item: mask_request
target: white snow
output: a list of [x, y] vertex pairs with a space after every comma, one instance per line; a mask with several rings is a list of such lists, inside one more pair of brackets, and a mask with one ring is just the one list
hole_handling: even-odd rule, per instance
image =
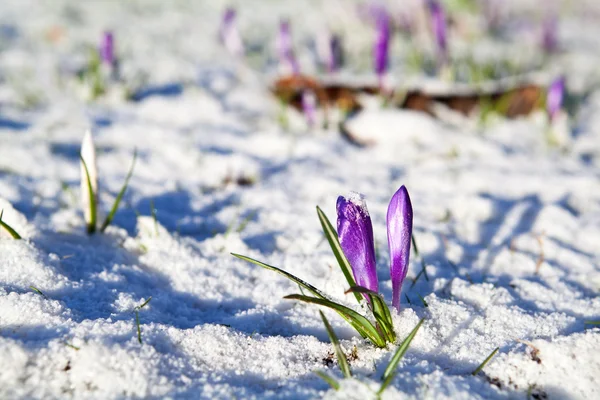
[[[291, 129], [280, 127], [281, 106], [268, 92], [277, 67], [272, 48], [280, 17], [289, 17], [301, 71], [315, 71], [307, 42], [325, 27], [347, 39], [349, 67], [338, 78], [358, 82], [370, 73], [371, 29], [356, 18], [356, 2], [303, 0], [294, 2], [236, 1], [239, 31], [248, 49], [262, 45], [269, 56], [251, 54], [244, 66], [217, 43], [217, 32], [225, 2], [169, 1], [4, 1], [0, 7], [0, 205], [4, 220], [25, 238], [17, 241], [0, 230], [0, 399], [224, 398], [373, 398], [395, 346], [380, 350], [358, 336], [337, 314], [325, 310], [348, 355], [357, 347], [350, 363], [355, 378], [343, 381], [316, 307], [282, 298], [300, 289], [279, 275], [230, 256], [234, 251], [289, 271], [350, 306], [345, 280], [324, 237], [314, 208], [318, 204], [334, 223], [336, 196], [354, 191], [365, 194], [374, 227], [381, 292], [391, 299], [384, 219], [390, 197], [403, 183], [409, 190], [414, 211], [414, 234], [428, 274], [412, 282], [421, 269], [421, 259], [413, 255], [402, 295], [402, 310], [393, 321], [400, 342], [422, 318], [426, 318], [382, 398], [482, 399], [501, 398], [595, 399], [600, 397], [600, 328], [585, 322], [600, 320], [600, 133], [599, 50], [596, 29], [600, 8], [593, 1], [565, 2], [558, 35], [563, 49], [542, 70], [544, 77], [564, 73], [573, 95], [588, 92], [579, 109], [557, 127], [558, 143], [553, 143], [543, 114], [513, 120], [491, 119], [484, 125], [453, 115], [443, 121], [415, 112], [371, 106], [347, 123], [355, 136], [377, 143], [363, 149], [348, 143], [335, 129], [308, 128], [300, 112], [285, 110]], [[121, 85], [99, 100], [86, 102], [68, 72], [83, 66], [89, 46], [95, 47], [105, 29], [113, 29], [123, 77], [148, 91], [139, 101], [123, 101]], [[98, 167], [99, 215], [105, 217], [125, 178], [136, 148], [139, 155], [130, 185], [112, 224], [103, 234], [87, 235], [80, 200], [80, 144], [87, 127], [93, 132]], [[542, 58], [532, 50], [534, 37], [502, 43], [486, 39], [477, 50], [478, 59], [498, 48], [520, 62]], [[411, 84], [425, 80], [412, 74], [404, 61], [411, 47], [394, 37], [393, 82]], [[539, 2], [504, 2], [514, 16], [541, 13]], [[323, 369], [342, 382], [336, 393], [313, 372]], [[499, 352], [476, 377], [471, 372], [498, 346]], [[135, 310], [151, 296], [151, 301], [139, 311], [142, 344], [138, 340]], [[452, 48], [468, 50], [471, 43], [457, 41]], [[426, 81], [428, 86], [447, 88], [447, 83]]]

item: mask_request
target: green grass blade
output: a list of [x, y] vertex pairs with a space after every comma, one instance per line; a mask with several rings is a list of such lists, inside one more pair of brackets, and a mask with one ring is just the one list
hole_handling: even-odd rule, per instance
[[133, 160], [127, 175], [126, 176], [124, 183], [114, 202], [112, 207], [109, 213], [105, 219], [100, 229], [100, 232], [104, 232], [107, 227], [111, 223], [118, 208], [121, 200], [125, 193], [128, 186], [129, 181], [132, 175], [137, 157], [137, 148], [134, 152]]
[[423, 317], [419, 322], [413, 330], [409, 334], [406, 338], [400, 345], [390, 361], [384, 372], [382, 379], [383, 381], [378, 393], [381, 394], [387, 387], [391, 382], [395, 374], [397, 366], [399, 362], [402, 358], [408, 349], [411, 343], [425, 319]]
[[14, 239], [22, 239], [22, 237], [9, 225], [2, 221], [3, 211], [4, 210], [0, 211], [0, 226], [4, 228], [11, 236]]
[[478, 374], [485, 366], [495, 355], [499, 350], [499, 347], [496, 347], [485, 360], [471, 373], [474, 376]]
[[135, 313], [136, 323], [137, 333], [137, 337], [140, 344], [142, 344], [141, 328], [140, 325], [139, 313], [136, 309]]
[[135, 308], [138, 310], [144, 307], [152, 300], [152, 296], [151, 296], [140, 305]]
[[[341, 247], [336, 231], [320, 207], [316, 207], [319, 220], [321, 224], [324, 233], [343, 273], [350, 287], [356, 286], [350, 265]], [[354, 294], [359, 304], [362, 300], [362, 297], [357, 293]]]
[[47, 299], [48, 299], [46, 295], [40, 290], [37, 288], [31, 285], [30, 284], [29, 288], [36, 293], [42, 296]]
[[252, 258], [234, 253], [230, 254], [240, 259], [250, 262], [266, 269], [274, 271], [280, 274], [314, 294], [316, 296], [322, 299], [328, 299], [328, 296], [315, 287], [308, 283], [304, 281], [285, 271], [278, 268], [261, 262]]
[[361, 286], [354, 286], [346, 291], [346, 293], [352, 292], [365, 294], [369, 296], [373, 314], [378, 324], [383, 330], [388, 342], [393, 342], [396, 340], [396, 336], [393, 327], [392, 317], [388, 307], [385, 303], [382, 296], [378, 293]]
[[319, 376], [321, 378], [335, 390], [339, 390], [340, 386], [338, 382], [332, 377], [322, 371], [315, 371], [315, 374]]
[[343, 351], [339, 342], [339, 340], [329, 322], [326, 318], [322, 311], [319, 311], [320, 315], [325, 326], [329, 337], [335, 351], [339, 366], [345, 378], [350, 378], [352, 375], [346, 356]]
[[80, 154], [80, 159], [85, 171], [87, 185], [88, 189], [89, 199], [89, 203], [91, 219], [87, 226], [87, 233], [90, 234], [94, 233], [96, 229], [97, 210], [96, 197], [94, 192], [89, 174], [88, 168], [85, 161]]
[[366, 318], [350, 308], [326, 299], [312, 297], [294, 294], [283, 297], [286, 299], [291, 299], [303, 301], [309, 303], [316, 304], [330, 308], [336, 311], [354, 327], [361, 335], [369, 340], [378, 347], [385, 347], [386, 343], [385, 338], [380, 334], [372, 323]]

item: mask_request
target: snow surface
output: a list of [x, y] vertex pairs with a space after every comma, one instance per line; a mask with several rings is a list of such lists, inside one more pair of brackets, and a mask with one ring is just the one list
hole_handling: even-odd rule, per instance
[[[5, 220], [26, 239], [18, 241], [0, 233], [0, 398], [299, 398], [372, 398], [395, 346], [380, 350], [362, 339], [336, 314], [325, 311], [348, 354], [356, 347], [351, 367], [357, 379], [344, 380], [338, 393], [313, 373], [322, 369], [342, 379], [316, 308], [281, 298], [299, 289], [278, 275], [232, 257], [229, 252], [244, 254], [285, 269], [350, 305], [344, 280], [322, 234], [314, 206], [320, 205], [333, 222], [336, 197], [354, 190], [365, 194], [374, 225], [380, 286], [386, 300], [391, 298], [385, 226], [386, 203], [402, 183], [408, 187], [414, 210], [414, 233], [428, 273], [412, 284], [421, 267], [421, 259], [413, 256], [402, 296], [402, 312], [393, 318], [399, 341], [423, 318], [427, 318], [382, 398], [511, 398], [600, 399], [600, 329], [584, 323], [600, 319], [600, 113], [598, 20], [600, 9], [593, 1], [552, 3], [566, 12], [558, 31], [563, 50], [547, 67], [549, 74], [564, 72], [571, 91], [590, 92], [571, 122], [572, 134], [557, 147], [550, 145], [544, 115], [538, 114], [522, 119], [492, 121], [483, 128], [463, 119], [442, 122], [423, 114], [400, 110], [369, 108], [350, 123], [354, 131], [377, 142], [375, 146], [358, 149], [333, 130], [307, 130], [304, 120], [294, 110], [287, 110], [291, 128], [284, 131], [277, 122], [281, 107], [266, 90], [276, 66], [265, 72], [235, 63], [217, 43], [216, 34], [223, 4], [211, 1], [49, 1], [3, 0], [0, 10], [0, 202]], [[355, 3], [320, 1], [237, 1], [240, 31], [245, 39], [257, 44], [272, 39], [280, 16], [290, 16], [297, 46], [328, 21], [345, 35], [353, 58], [370, 53], [371, 30], [354, 19]], [[114, 29], [124, 77], [145, 76], [147, 92], [136, 102], [123, 102], [117, 92], [88, 104], [65, 76], [86, 58], [85, 45], [95, 45], [106, 28]], [[92, 129], [96, 146], [100, 209], [105, 215], [124, 180], [136, 147], [139, 157], [122, 206], [105, 234], [86, 235], [79, 190], [79, 148], [86, 128]], [[517, 59], [531, 57], [538, 37], [523, 27], [523, 34], [498, 50]], [[538, 1], [514, 2], [513, 16], [537, 10]], [[478, 376], [470, 374], [496, 346], [501, 349]], [[142, 344], [138, 342], [134, 310], [152, 295], [150, 303], [139, 310]], [[307, 49], [297, 51], [303, 70], [310, 72], [311, 56]], [[488, 55], [495, 44], [484, 41], [472, 49]], [[236, 185], [241, 178], [252, 185]]]

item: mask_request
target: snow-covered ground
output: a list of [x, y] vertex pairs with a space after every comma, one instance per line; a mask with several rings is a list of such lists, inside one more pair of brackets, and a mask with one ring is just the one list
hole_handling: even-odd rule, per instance
[[[364, 192], [373, 221], [380, 283], [385, 299], [391, 299], [385, 219], [388, 200], [402, 183], [410, 190], [414, 212], [414, 235], [427, 271], [412, 285], [421, 268], [421, 259], [413, 254], [402, 297], [402, 310], [393, 320], [401, 341], [422, 318], [426, 318], [383, 398], [503, 398], [600, 399], [600, 329], [588, 322], [600, 320], [600, 75], [597, 68], [600, 62], [600, 7], [592, 1], [550, 3], [563, 14], [558, 33], [561, 51], [541, 67], [548, 76], [565, 73], [570, 92], [585, 96], [571, 116], [569, 137], [556, 144], [549, 139], [545, 117], [541, 112], [516, 120], [491, 120], [483, 127], [461, 118], [443, 122], [422, 113], [370, 106], [348, 123], [353, 130], [378, 142], [362, 149], [348, 142], [335, 130], [308, 129], [300, 113], [287, 109], [288, 130], [280, 126], [281, 106], [268, 90], [276, 71], [271, 45], [280, 17], [290, 17], [302, 70], [314, 72], [307, 40], [327, 23], [343, 33], [356, 68], [344, 76], [363, 76], [368, 69], [372, 29], [357, 19], [355, 3], [343, 1], [237, 1], [239, 25], [243, 38], [272, 55], [251, 57], [243, 66], [231, 58], [215, 40], [223, 4], [212, 1], [45, 1], [3, 0], [0, 6], [0, 205], [4, 220], [25, 238], [18, 241], [0, 232], [0, 398], [372, 398], [395, 346], [380, 350], [359, 337], [337, 314], [325, 311], [348, 354], [355, 379], [345, 380], [337, 393], [313, 372], [323, 370], [342, 379], [317, 308], [282, 298], [300, 290], [279, 275], [234, 258], [229, 252], [241, 253], [289, 271], [351, 305], [345, 281], [325, 240], [314, 208], [318, 204], [333, 221], [337, 196], [352, 191]], [[123, 74], [128, 80], [144, 77], [137, 102], [120, 100], [119, 88], [94, 102], [86, 102], [72, 75], [107, 28], [114, 31]], [[104, 233], [87, 236], [79, 199], [79, 148], [86, 129], [91, 127], [97, 149], [101, 214], [106, 215], [127, 173], [135, 148], [139, 154], [133, 177], [113, 224]], [[538, 25], [528, 26], [516, 17], [544, 15], [537, 1], [501, 2], [510, 10], [516, 34], [500, 43], [480, 37], [473, 46], [457, 41], [454, 49], [539, 62]], [[395, 40], [393, 69], [396, 81], [420, 79], [402, 62], [405, 42]], [[471, 373], [497, 346], [499, 351], [476, 377]], [[138, 339], [135, 308], [153, 297], [139, 312], [142, 344]]]

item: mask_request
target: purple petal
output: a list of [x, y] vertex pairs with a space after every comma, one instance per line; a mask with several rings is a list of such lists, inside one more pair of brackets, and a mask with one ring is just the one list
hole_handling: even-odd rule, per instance
[[392, 304], [399, 312], [400, 306], [400, 295], [402, 283], [406, 276], [408, 270], [412, 231], [412, 225], [413, 213], [410, 198], [406, 187], [403, 185], [393, 196], [389, 204], [387, 214], [387, 225], [388, 241], [390, 253], [390, 272], [392, 283]]
[[331, 73], [336, 71], [342, 65], [343, 54], [341, 42], [341, 39], [338, 35], [332, 34], [325, 29], [318, 34], [316, 42], [316, 48], [320, 63], [326, 67], [327, 72]]
[[114, 40], [113, 33], [109, 31], [104, 32], [99, 52], [101, 60], [104, 64], [114, 65], [115, 61], [114, 50]]
[[561, 108], [563, 103], [565, 90], [565, 78], [561, 76], [554, 80], [551, 84], [548, 90], [547, 94], [547, 98], [546, 102], [547, 110], [551, 120], [553, 120]]
[[356, 283], [373, 291], [378, 292], [378, 282], [376, 270], [375, 254], [373, 233], [371, 220], [363, 197], [359, 194], [354, 194], [348, 198], [342, 196], [338, 197], [336, 208], [338, 217], [337, 222], [337, 229], [341, 247], [351, 266]]
[[223, 16], [219, 30], [219, 38], [221, 42], [229, 52], [231, 54], [235, 56], [242, 56], [244, 53], [244, 46], [236, 24], [236, 11], [232, 8], [227, 8]]
[[447, 38], [446, 16], [444, 10], [441, 5], [437, 0], [429, 0], [429, 8], [431, 15], [431, 19], [432, 27], [437, 47], [438, 56], [439, 63], [446, 64], [448, 59]]
[[299, 74], [299, 67], [294, 54], [290, 29], [289, 22], [287, 21], [281, 21], [280, 25], [279, 34], [277, 41], [277, 47], [280, 64], [288, 71], [295, 75]]
[[377, 36], [374, 48], [374, 67], [376, 74], [380, 77], [386, 72], [388, 64], [388, 59], [390, 35], [390, 20], [387, 12], [381, 12], [377, 18]]

